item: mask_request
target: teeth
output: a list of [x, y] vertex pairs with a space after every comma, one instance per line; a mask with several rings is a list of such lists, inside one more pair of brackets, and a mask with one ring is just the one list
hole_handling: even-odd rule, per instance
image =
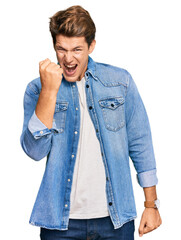
[[76, 66], [76, 64], [74, 65], [65, 65], [66, 67], [71, 68]]

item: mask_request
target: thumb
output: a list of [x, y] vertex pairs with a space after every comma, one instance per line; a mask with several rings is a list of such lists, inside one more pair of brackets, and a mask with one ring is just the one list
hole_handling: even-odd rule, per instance
[[146, 225], [143, 230], [143, 234], [147, 233], [153, 230], [154, 229]]

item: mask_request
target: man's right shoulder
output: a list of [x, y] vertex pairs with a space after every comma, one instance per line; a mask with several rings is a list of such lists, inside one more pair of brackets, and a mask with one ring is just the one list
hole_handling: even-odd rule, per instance
[[40, 77], [39, 77], [35, 79], [34, 79], [28, 83], [26, 89], [26, 93], [32, 95], [39, 95], [41, 90], [41, 84]]

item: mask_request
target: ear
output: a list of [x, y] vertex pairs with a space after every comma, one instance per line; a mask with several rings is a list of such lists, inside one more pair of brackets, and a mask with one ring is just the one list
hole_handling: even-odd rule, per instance
[[94, 39], [89, 47], [88, 51], [90, 55], [92, 53], [94, 49], [96, 44], [96, 40]]

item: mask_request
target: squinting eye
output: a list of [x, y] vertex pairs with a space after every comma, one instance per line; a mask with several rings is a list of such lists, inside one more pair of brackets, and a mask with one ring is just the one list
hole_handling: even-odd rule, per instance
[[61, 52], [65, 51], [65, 50], [61, 48], [57, 48], [57, 51], [61, 51]]
[[73, 51], [77, 52], [82, 50], [81, 49], [76, 49]]

